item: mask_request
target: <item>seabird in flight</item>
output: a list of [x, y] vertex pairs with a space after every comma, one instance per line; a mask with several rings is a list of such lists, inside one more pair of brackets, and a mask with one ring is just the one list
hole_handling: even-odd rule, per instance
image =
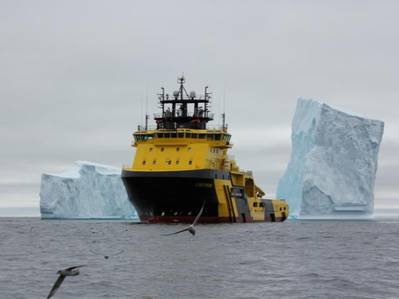
[[110, 255], [106, 255], [101, 253], [95, 252], [95, 251], [90, 249], [90, 251], [94, 254], [98, 255], [102, 255], [104, 258], [105, 259], [109, 259], [110, 256], [115, 256], [120, 254], [124, 252], [124, 250], [121, 250], [117, 252]]
[[48, 299], [52, 297], [56, 292], [59, 288], [63, 282], [66, 276], [75, 276], [79, 275], [79, 268], [86, 266], [87, 265], [81, 265], [77, 266], [71, 267], [61, 270], [60, 270], [56, 273], [60, 275], [54, 284], [47, 298]]
[[165, 234], [161, 234], [164, 236], [168, 236], [177, 234], [181, 233], [185, 231], [187, 231], [193, 235], [194, 236], [196, 232], [195, 228], [194, 227], [197, 223], [203, 211], [205, 205], [205, 201], [204, 201], [201, 208], [199, 212], [195, 218], [192, 224], [189, 226], [183, 229], [176, 232]]

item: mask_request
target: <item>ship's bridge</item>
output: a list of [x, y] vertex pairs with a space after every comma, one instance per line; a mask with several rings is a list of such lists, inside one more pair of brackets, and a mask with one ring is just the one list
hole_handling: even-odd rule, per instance
[[177, 129], [172, 131], [170, 130], [164, 130], [160, 129], [162, 130], [138, 131], [133, 134], [134, 138], [134, 145], [137, 145], [138, 143], [145, 142], [157, 139], [158, 141], [167, 140], [174, 142], [185, 139], [198, 139], [193, 141], [197, 142], [201, 140], [209, 142], [215, 142], [215, 141], [224, 145], [227, 147], [231, 147], [230, 138], [231, 140], [231, 135], [226, 132], [222, 130], [197, 130]]

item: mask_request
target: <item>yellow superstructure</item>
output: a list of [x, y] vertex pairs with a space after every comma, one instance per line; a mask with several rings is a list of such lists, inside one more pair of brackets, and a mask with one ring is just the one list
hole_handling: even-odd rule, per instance
[[183, 170], [208, 169], [224, 169], [229, 170], [230, 164], [227, 155], [227, 149], [233, 146], [229, 143], [231, 135], [218, 130], [213, 131], [203, 130], [194, 130], [178, 129], [172, 132], [158, 130], [139, 132], [135, 133], [133, 146], [137, 148], [133, 163], [133, 169], [139, 171], [160, 171]]

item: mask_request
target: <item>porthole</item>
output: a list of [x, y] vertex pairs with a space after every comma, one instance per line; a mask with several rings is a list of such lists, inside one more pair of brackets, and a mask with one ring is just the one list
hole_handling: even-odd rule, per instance
[[151, 146], [149, 149], [150, 153], [153, 149]]
[[176, 151], [180, 151], [180, 148], [178, 147], [177, 146]]
[[164, 150], [164, 148], [162, 146], [160, 150], [161, 150], [162, 153]]
[[171, 165], [171, 160], [168, 160], [167, 163], [169, 165]]
[[152, 164], [155, 165], [156, 164], [156, 160], [153, 160]]
[[190, 147], [188, 147], [188, 151], [191, 151], [192, 148]]
[[142, 163], [144, 166], [146, 164], [146, 160], [143, 160]]
[[191, 160], [187, 163], [190, 165], [192, 165], [192, 160]]
[[179, 160], [176, 160], [176, 165], [179, 165]]

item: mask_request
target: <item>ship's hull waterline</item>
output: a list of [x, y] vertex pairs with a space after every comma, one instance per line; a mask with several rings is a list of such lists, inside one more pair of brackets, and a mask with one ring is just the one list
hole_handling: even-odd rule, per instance
[[[215, 180], [229, 180], [229, 173], [225, 171], [205, 169], [203, 170], [177, 171], [166, 171], [154, 172], [122, 170], [122, 179], [127, 190], [129, 199], [136, 209], [141, 222], [146, 223], [192, 223], [205, 200], [204, 210], [199, 220], [200, 223], [222, 223], [245, 222], [254, 222], [250, 216], [248, 211], [239, 211], [238, 215], [219, 216], [219, 204], [218, 193], [215, 186]], [[284, 221], [286, 218], [278, 217], [265, 217], [265, 221]]]

